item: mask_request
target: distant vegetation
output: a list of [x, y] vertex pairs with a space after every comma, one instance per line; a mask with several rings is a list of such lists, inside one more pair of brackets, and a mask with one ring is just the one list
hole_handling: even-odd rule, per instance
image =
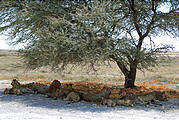
[[[80, 66], [76, 67], [70, 67], [65, 70], [64, 70], [63, 74], [61, 73], [57, 73], [51, 72], [49, 68], [42, 67], [42, 68], [36, 70], [30, 71], [26, 71], [21, 59], [17, 56], [16, 55], [16, 51], [8, 51], [0, 50], [0, 54], [4, 55], [0, 57], [0, 80], [7, 79], [11, 79], [15, 78], [20, 80], [23, 81], [37, 81], [46, 82], [51, 81], [56, 79], [62, 81], [81, 81], [98, 82], [102, 82], [109, 83], [115, 85], [120, 84], [121, 86], [124, 82], [124, 78], [121, 72], [115, 63], [111, 62], [109, 67], [108, 66], [101, 64], [95, 64], [95, 67], [97, 71], [95, 71], [91, 69], [90, 70], [88, 66], [85, 66], [86, 70]], [[171, 57], [169, 58], [164, 56], [158, 58], [159, 63], [159, 67], [149, 68], [152, 70], [148, 71], [138, 71], [136, 81], [138, 86], [139, 85], [147, 84], [152, 85], [157, 85], [161, 86], [162, 85], [171, 84], [170, 86], [171, 88], [173, 84], [179, 84], [179, 52], [173, 52], [169, 53], [165, 53], [165, 55], [174, 55], [175, 53], [175, 57]]]

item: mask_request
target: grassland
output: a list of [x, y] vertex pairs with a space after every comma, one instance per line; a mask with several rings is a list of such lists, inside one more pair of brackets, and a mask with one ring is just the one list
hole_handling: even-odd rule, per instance
[[[0, 80], [18, 78], [16, 79], [31, 81], [50, 81], [55, 79], [67, 81], [88, 81], [101, 82], [105, 82], [113, 84], [123, 84], [124, 80], [124, 77], [119, 69], [115, 63], [110, 63], [110, 66], [104, 65], [95, 65], [97, 72], [92, 71], [88, 66], [83, 67], [83, 68], [80, 66], [73, 68], [70, 67], [65, 70], [63, 74], [50, 72], [51, 71], [47, 68], [42, 68], [38, 70], [28, 71], [26, 71], [21, 59], [17, 56], [17, 51], [0, 50]], [[136, 81], [138, 85], [143, 84], [148, 84], [167, 85], [171, 86], [175, 84], [179, 84], [179, 52], [172, 52], [165, 54], [167, 56], [160, 57], [159, 60], [160, 61], [159, 65], [153, 68], [151, 68], [151, 71], [138, 71]], [[168, 57], [167, 55], [171, 56], [172, 57]]]

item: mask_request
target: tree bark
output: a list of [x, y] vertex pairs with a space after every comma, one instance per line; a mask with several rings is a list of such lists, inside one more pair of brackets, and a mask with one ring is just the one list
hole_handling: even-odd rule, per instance
[[135, 87], [135, 82], [137, 70], [137, 63], [138, 65], [137, 61], [134, 61], [130, 63], [130, 72], [129, 70], [128, 74], [125, 75], [125, 82], [124, 87], [127, 88], [135, 88], [136, 86]]
[[124, 88], [135, 88], [136, 87], [135, 84], [136, 73], [136, 69], [131, 69], [133, 70], [129, 71], [128, 75], [125, 76], [125, 81]]
[[137, 61], [134, 61], [130, 63], [130, 70], [128, 70], [124, 64], [118, 61], [116, 61], [116, 62], [118, 66], [121, 70], [125, 77], [125, 81], [124, 88], [135, 88], [136, 87], [135, 84], [136, 75], [137, 69], [137, 63], [138, 65]]

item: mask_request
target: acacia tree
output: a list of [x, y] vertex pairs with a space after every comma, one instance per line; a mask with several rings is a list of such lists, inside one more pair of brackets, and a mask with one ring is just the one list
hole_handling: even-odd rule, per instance
[[[125, 77], [125, 81], [124, 88], [131, 88], [135, 87], [135, 81], [137, 69], [146, 69], [156, 63], [156, 53], [163, 49], [167, 50], [170, 46], [165, 46], [158, 48], [155, 47], [155, 42], [150, 38], [151, 47], [147, 48], [144, 44], [144, 40], [148, 37], [157, 36], [159, 32], [169, 34], [175, 37], [179, 37], [179, 17], [179, 2], [170, 0], [146, 0], [136, 1], [132, 0], [110, 1], [96, 1], [98, 0], [90, 1], [89, 0], [83, 1], [67, 1], [49, 0], [41, 1], [35, 0], [31, 1], [21, 0], [16, 1], [12, 0], [5, 1], [1, 1], [0, 8], [1, 13], [0, 14], [1, 31], [8, 32], [12, 40], [11, 43], [17, 44], [22, 43], [26, 43], [24, 48], [20, 51], [25, 63], [32, 69], [38, 68], [44, 66], [50, 66], [54, 69], [59, 67], [60, 64], [63, 67], [69, 64], [75, 64], [92, 63], [104, 61], [115, 61]], [[164, 12], [159, 9], [164, 6], [170, 9], [166, 12]]]

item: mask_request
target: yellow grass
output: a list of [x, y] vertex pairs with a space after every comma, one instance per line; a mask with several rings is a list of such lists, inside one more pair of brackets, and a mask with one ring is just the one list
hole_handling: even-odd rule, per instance
[[[100, 65], [95, 65], [95, 68], [99, 71], [95, 72], [91, 70], [86, 66], [82, 69], [81, 65], [72, 69], [71, 68], [71, 67], [67, 68], [64, 72], [64, 74], [56, 73], [51, 73], [49, 69], [47, 68], [42, 68], [39, 70], [24, 72], [25, 71], [24, 66], [21, 60], [14, 51], [1, 51], [0, 49], [0, 80], [7, 79], [11, 79], [16, 78], [21, 80], [36, 81], [50, 81], [56, 79], [63, 81], [84, 81], [103, 82], [113, 84], [113, 85], [118, 84], [123, 84], [124, 82], [124, 77], [123, 75], [115, 63], [111, 62], [109, 66], [98, 64]], [[167, 57], [161, 57], [163, 58], [159, 58], [160, 62], [159, 66], [152, 68], [151, 67], [152, 71], [149, 71], [145, 70], [144, 72], [138, 71], [136, 81], [137, 84], [143, 82], [150, 85], [165, 85], [170, 84], [174, 85], [179, 83], [179, 57], [172, 57], [168, 59]], [[179, 51], [174, 53], [179, 55]]]
[[[101, 87], [106, 85], [113, 88], [117, 87], [118, 88], [123, 86], [124, 82], [124, 77], [121, 72], [118, 68], [116, 64], [111, 62], [109, 66], [98, 64], [100, 65], [95, 65], [95, 68], [99, 71], [95, 72], [91, 70], [86, 66], [82, 69], [81, 65], [72, 69], [71, 67], [67, 68], [64, 72], [64, 74], [57, 73], [53, 73], [47, 68], [42, 68], [39, 70], [24, 72], [25, 70], [24, 66], [21, 60], [14, 51], [1, 51], [0, 49], [0, 80], [8, 79], [12, 79], [15, 78], [24, 81], [32, 81], [39, 82], [45, 84], [50, 84], [51, 81], [56, 79], [61, 81], [63, 85], [64, 84], [73, 83], [75, 87], [80, 89], [80, 86], [89, 86], [94, 87], [100, 89]], [[179, 57], [172, 57], [169, 59], [166, 57], [161, 57], [163, 58], [159, 58], [160, 63], [159, 66], [150, 69], [153, 69], [150, 71], [145, 70], [144, 72], [138, 71], [136, 81], [136, 85], [141, 87], [134, 89], [127, 89], [127, 92], [132, 93], [146, 92], [153, 91], [165, 91], [167, 97], [172, 98], [179, 98], [179, 90], [177, 90], [174, 86], [179, 83]], [[112, 90], [112, 94], [113, 93], [111, 97], [116, 97], [120, 91], [116, 89]], [[179, 55], [179, 51], [178, 53], [174, 53]], [[85, 88], [87, 87], [82, 87]]]

